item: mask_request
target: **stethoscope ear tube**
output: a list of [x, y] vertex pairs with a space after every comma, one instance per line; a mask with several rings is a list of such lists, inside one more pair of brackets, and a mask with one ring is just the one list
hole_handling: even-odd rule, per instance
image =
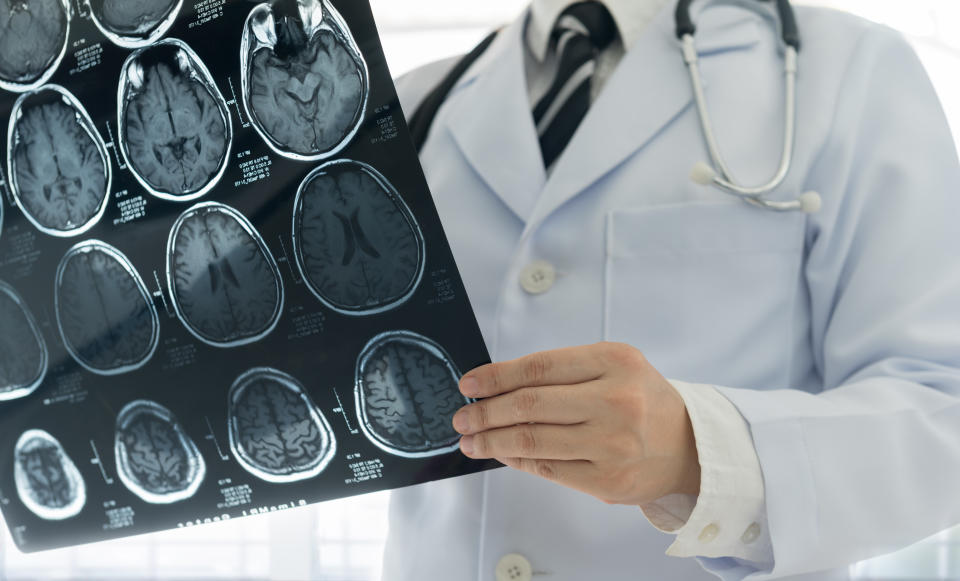
[[690, 14], [690, 6], [693, 0], [678, 0], [677, 4], [675, 17], [676, 21], [676, 35], [678, 39], [682, 39], [686, 35], [694, 36], [696, 29]]
[[[775, 0], [781, 27], [781, 35], [784, 43], [799, 51], [800, 47], [800, 35], [794, 12], [789, 0]], [[676, 38], [681, 39], [687, 35], [694, 36], [696, 32], [696, 27], [691, 17], [690, 8], [694, 0], [678, 0], [675, 14], [676, 26]], [[763, 2], [769, 0], [757, 0]]]
[[799, 53], [800, 48], [800, 38], [799, 31], [795, 15], [789, 0], [776, 0], [781, 26], [781, 30], [782, 38], [785, 44], [792, 47]]

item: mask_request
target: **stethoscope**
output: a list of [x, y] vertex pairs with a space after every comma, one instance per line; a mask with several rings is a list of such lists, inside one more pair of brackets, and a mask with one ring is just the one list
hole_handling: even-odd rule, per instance
[[[773, 211], [800, 211], [813, 214], [821, 208], [821, 196], [815, 192], [806, 192], [794, 200], [776, 201], [764, 199], [783, 183], [791, 168], [796, 124], [796, 84], [798, 53], [800, 44], [797, 23], [789, 0], [775, 0], [785, 49], [784, 62], [786, 91], [785, 104], [784, 143], [779, 167], [771, 180], [764, 185], [749, 187], [738, 183], [723, 158], [714, 132], [705, 97], [694, 38], [696, 29], [690, 14], [690, 6], [694, 0], [678, 0], [676, 11], [676, 34], [681, 43], [683, 59], [690, 76], [702, 132], [712, 163], [698, 162], [691, 172], [691, 179], [696, 183], [715, 187], [750, 204]], [[425, 143], [434, 119], [447, 96], [468, 68], [479, 59], [496, 37], [497, 32], [493, 32], [458, 62], [446, 76], [426, 97], [411, 117], [409, 125], [415, 145], [420, 151]]]
[[785, 103], [784, 140], [780, 163], [775, 175], [765, 184], [753, 187], [748, 187], [737, 183], [722, 156], [714, 131], [706, 101], [694, 38], [696, 28], [691, 18], [689, 9], [693, 0], [679, 0], [676, 10], [676, 34], [682, 45], [683, 58], [690, 76], [703, 135], [712, 163], [700, 162], [695, 165], [691, 173], [691, 180], [702, 185], [712, 185], [724, 192], [757, 206], [774, 211], [801, 211], [807, 213], [817, 212], [821, 206], [821, 196], [815, 192], [806, 192], [793, 201], [771, 201], [763, 198], [780, 186], [789, 173], [792, 161], [796, 120], [796, 83], [798, 54], [800, 42], [795, 16], [788, 0], [775, 0], [781, 27], [781, 36], [784, 43]]

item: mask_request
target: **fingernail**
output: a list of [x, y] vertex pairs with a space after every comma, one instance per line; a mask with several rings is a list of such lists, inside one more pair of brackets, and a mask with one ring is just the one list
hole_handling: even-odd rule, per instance
[[473, 440], [473, 436], [467, 435], [469, 436], [463, 436], [460, 441], [461, 450], [462, 450], [464, 454], [470, 455], [474, 453]]
[[474, 377], [470, 376], [462, 379], [460, 386], [461, 392], [468, 397], [475, 397], [479, 395], [479, 381]]
[[453, 418], [453, 425], [456, 431], [462, 434], [466, 434], [469, 430], [469, 423], [468, 414], [462, 410], [457, 412]]

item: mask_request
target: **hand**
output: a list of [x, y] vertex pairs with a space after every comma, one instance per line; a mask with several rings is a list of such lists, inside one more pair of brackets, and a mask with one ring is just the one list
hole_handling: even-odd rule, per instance
[[460, 383], [461, 392], [469, 398], [488, 398], [461, 408], [453, 418], [454, 428], [462, 434], [461, 451], [471, 458], [494, 458], [502, 463], [589, 494], [609, 504], [644, 504], [671, 493], [699, 494], [700, 470], [692, 426], [682, 399], [674, 387], [651, 366], [637, 349], [625, 344], [601, 343], [593, 345], [542, 352], [507, 362], [482, 366], [465, 375]]

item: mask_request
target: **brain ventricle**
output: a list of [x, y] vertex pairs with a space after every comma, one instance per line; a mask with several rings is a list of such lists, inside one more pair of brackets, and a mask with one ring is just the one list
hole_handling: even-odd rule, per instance
[[72, 94], [59, 86], [49, 86], [21, 97], [14, 109], [9, 142], [12, 159], [11, 187], [15, 197], [32, 222], [45, 232], [60, 236], [77, 235], [97, 222], [106, 204], [111, 170], [105, 147], [89, 116]]
[[454, 413], [469, 401], [460, 394], [458, 387], [459, 373], [446, 352], [431, 339], [409, 332], [401, 331], [383, 334], [371, 341], [360, 356], [357, 368], [356, 399], [364, 424], [364, 431], [371, 441], [386, 451], [403, 456], [425, 456], [444, 453], [456, 447], [459, 439], [451, 424]]
[[62, 337], [69, 351], [80, 364], [92, 371], [103, 374], [121, 373], [140, 367], [151, 357], [158, 341], [159, 329], [158, 315], [142, 279], [127, 258], [116, 248], [99, 241], [87, 241], [72, 248], [63, 258], [58, 272], [56, 288], [56, 314]]
[[264, 480], [275, 482], [291, 482], [316, 476], [325, 468], [335, 453], [335, 440], [327, 420], [296, 379], [275, 369], [261, 368], [252, 370], [239, 378], [232, 387], [229, 396], [230, 441], [233, 452], [245, 469]]
[[118, 415], [115, 439], [115, 451], [118, 471], [124, 484], [142, 499], [152, 503], [169, 503], [179, 501], [193, 496], [205, 477], [206, 465], [195, 443], [183, 430], [176, 418], [170, 410], [155, 402], [144, 400], [138, 400], [127, 405]]
[[15, 90], [28, 88], [48, 76], [61, 58], [66, 46], [69, 23], [69, 12], [63, 0], [5, 0], [0, 3], [0, 86]]
[[367, 99], [368, 74], [365, 62], [346, 24], [330, 4], [319, 0], [284, 1], [260, 5], [253, 10], [247, 20], [245, 34], [245, 102], [257, 129], [280, 154], [316, 159], [330, 155], [348, 142], [361, 122]]
[[368, 166], [350, 161], [331, 163], [320, 167], [308, 176], [301, 187], [295, 210], [294, 233], [297, 261], [305, 280], [313, 292], [330, 307], [346, 314], [362, 315], [376, 313], [396, 306], [406, 300], [414, 290], [422, 275], [425, 251], [422, 233], [410, 210], [385, 178]]
[[229, 114], [223, 97], [206, 68], [189, 47], [180, 41], [172, 39], [132, 53], [124, 66], [119, 99], [121, 148], [132, 169], [151, 193], [163, 198], [178, 200], [188, 200], [202, 195], [219, 180], [225, 168], [232, 137]]
[[259, 234], [244, 216], [234, 209], [218, 203], [196, 205], [181, 215], [170, 234], [167, 268], [171, 293], [182, 321], [193, 333], [206, 342], [220, 346], [231, 346], [257, 340], [271, 331], [278, 320], [282, 309], [283, 289], [277, 265]]
[[46, 345], [32, 315], [19, 295], [6, 283], [0, 282], [0, 360], [0, 401], [8, 400], [26, 396], [33, 392], [38, 386], [46, 373], [47, 361]]
[[60, 442], [46, 431], [33, 429], [24, 432], [16, 444], [15, 453], [14, 478], [18, 495], [23, 504], [38, 516], [47, 520], [61, 520], [75, 516], [83, 509], [86, 498], [85, 482], [71, 459], [64, 450]]

